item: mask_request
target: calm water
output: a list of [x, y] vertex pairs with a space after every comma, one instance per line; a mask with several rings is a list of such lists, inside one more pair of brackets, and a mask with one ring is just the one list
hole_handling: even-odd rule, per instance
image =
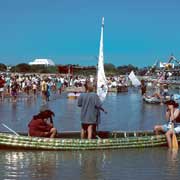
[[[137, 180], [152, 179], [180, 179], [180, 152], [174, 155], [165, 148], [132, 149], [116, 150], [92, 151], [73, 151], [69, 152], [27, 151], [8, 151], [0, 150], [0, 179], [41, 179], [45, 180], [52, 179], [91, 179], [133, 179]], [[109, 111], [107, 115], [102, 114], [102, 121], [99, 127], [100, 130], [134, 130], [151, 130], [156, 123], [164, 123], [164, 114], [165, 108], [164, 106], [147, 104], [142, 102], [139, 92], [135, 89], [131, 89], [128, 93], [116, 94], [109, 94], [103, 106]], [[27, 132], [27, 125], [33, 114], [38, 113], [41, 102], [40, 97], [37, 100], [31, 99], [19, 99], [16, 104], [10, 103], [7, 99], [4, 103], [0, 103], [0, 122], [4, 123], [16, 131], [21, 132]], [[55, 113], [54, 123], [59, 132], [71, 130], [73, 131], [80, 130], [80, 110], [77, 106], [77, 100], [66, 100], [66, 94], [63, 94], [59, 97], [53, 97], [48, 105]], [[0, 131], [7, 131], [4, 127], [0, 126]]]

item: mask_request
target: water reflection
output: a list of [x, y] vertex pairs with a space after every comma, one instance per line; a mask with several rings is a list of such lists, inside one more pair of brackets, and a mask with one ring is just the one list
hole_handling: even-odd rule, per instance
[[9, 178], [16, 178], [14, 179], [20, 178], [22, 179], [26, 177], [26, 178], [29, 177], [29, 179], [43, 178], [47, 178], [51, 179], [52, 175], [53, 177], [55, 173], [55, 169], [54, 166], [58, 161], [56, 157], [57, 154], [55, 153], [39, 152], [11, 152], [11, 151], [5, 153], [4, 159], [1, 159], [2, 163], [3, 161], [5, 165], [3, 171], [1, 166], [1, 172], [4, 172], [3, 176], [8, 179]]
[[179, 154], [177, 150], [167, 150], [167, 166], [166, 173], [170, 178], [171, 179], [180, 179], [178, 178], [180, 173], [179, 172], [180, 167], [179, 160], [180, 152]]
[[106, 174], [104, 173], [103, 172], [104, 167], [105, 168], [107, 163], [109, 162], [108, 157], [109, 152], [107, 151], [104, 151], [100, 152], [91, 154], [90, 152], [88, 153], [89, 152], [84, 153], [84, 152], [79, 154], [79, 161], [81, 169], [80, 172], [81, 170], [80, 175], [81, 173], [80, 179], [84, 180], [85, 179], [105, 179]]
[[168, 152], [168, 157], [169, 161], [173, 162], [178, 161], [178, 150], [170, 150], [170, 149], [166, 152]]
[[43, 179], [58, 179], [62, 178], [77, 177], [74, 179], [105, 179], [104, 174], [105, 173], [101, 173], [106, 166], [109, 161], [109, 152], [105, 151], [96, 153], [88, 152], [46, 152], [48, 151], [40, 152], [21, 152], [19, 151], [15, 152], [9, 151], [11, 152], [7, 152], [3, 151], [5, 152], [0, 152], [1, 156], [0, 161], [5, 165], [3, 166], [0, 165], [0, 171], [3, 179], [24, 179], [22, 178], [34, 179], [38, 178]]
[[56, 151], [31, 151], [0, 151], [0, 171], [2, 179], [44, 179], [42, 180], [51, 179], [85, 179], [89, 180], [94, 179], [133, 179], [137, 180], [152, 179], [179, 179], [176, 177], [180, 177], [180, 173], [179, 169], [180, 165], [179, 160], [180, 153], [178, 152], [175, 157], [169, 150], [168, 152], [166, 148], [154, 148], [150, 149], [131, 149], [104, 151], [70, 151], [68, 152], [64, 151], [60, 152]]

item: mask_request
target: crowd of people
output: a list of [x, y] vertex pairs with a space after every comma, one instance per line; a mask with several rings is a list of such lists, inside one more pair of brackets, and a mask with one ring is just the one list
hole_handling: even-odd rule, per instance
[[[40, 91], [42, 96], [43, 101], [49, 101], [50, 99], [51, 92], [56, 92], [60, 94], [66, 87], [82, 87], [86, 86], [87, 83], [91, 82], [95, 88], [96, 84], [96, 78], [92, 75], [87, 77], [83, 76], [79, 76], [57, 75], [52, 75], [30, 74], [5, 74], [5, 73], [0, 75], [0, 100], [3, 101], [5, 96], [6, 98], [7, 96], [12, 98], [13, 102], [16, 102], [17, 100], [18, 95], [24, 93], [29, 96], [29, 95], [33, 94], [35, 97]], [[127, 87], [127, 78], [123, 76], [111, 76], [107, 78], [107, 83], [109, 88], [115, 88], [119, 86], [126, 85]]]
[[3, 100], [5, 96], [6, 97], [12, 97], [14, 103], [15, 102], [16, 102], [18, 95], [23, 93], [29, 96], [29, 95], [33, 94], [35, 97], [40, 91], [44, 100], [45, 99], [47, 101], [49, 100], [50, 92], [52, 91], [56, 91], [61, 94], [61, 90], [63, 86], [67, 86], [66, 83], [67, 83], [67, 79], [66, 77], [56, 76], [45, 76], [39, 75], [15, 74], [5, 74], [0, 76], [0, 84], [1, 90], [0, 88], [1, 94], [1, 100]]

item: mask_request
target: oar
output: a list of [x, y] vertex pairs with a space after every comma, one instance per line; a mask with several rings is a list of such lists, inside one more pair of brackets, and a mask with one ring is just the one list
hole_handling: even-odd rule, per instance
[[2, 124], [3, 126], [16, 135], [18, 136], [20, 135], [13, 130], [3, 123]]
[[174, 128], [174, 122], [172, 125], [173, 134], [172, 137], [172, 150], [178, 150], [178, 143], [177, 139]]

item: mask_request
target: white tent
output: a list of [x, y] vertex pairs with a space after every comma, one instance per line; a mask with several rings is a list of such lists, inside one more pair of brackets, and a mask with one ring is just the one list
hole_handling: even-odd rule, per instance
[[29, 62], [29, 65], [42, 65], [51, 66], [55, 66], [55, 63], [50, 59], [36, 59], [32, 62]]

